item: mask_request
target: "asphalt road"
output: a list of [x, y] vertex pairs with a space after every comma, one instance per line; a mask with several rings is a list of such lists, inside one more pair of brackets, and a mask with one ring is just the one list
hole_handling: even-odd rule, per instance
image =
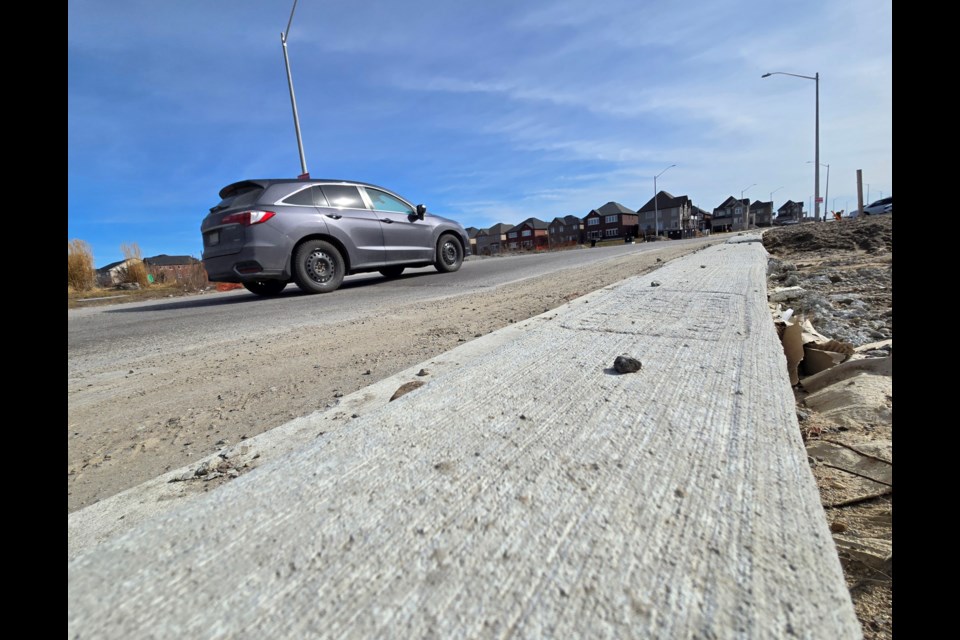
[[432, 267], [410, 269], [396, 280], [386, 280], [376, 272], [348, 276], [338, 291], [320, 295], [305, 295], [292, 283], [276, 298], [260, 298], [244, 290], [178, 298], [168, 301], [153, 301], [69, 310], [68, 315], [68, 360], [74, 364], [78, 358], [113, 358], [126, 348], [141, 350], [177, 349], [208, 348], [221, 338], [225, 340], [284, 331], [317, 324], [349, 322], [374, 315], [392, 303], [429, 302], [453, 296], [477, 292], [575, 267], [583, 267], [631, 254], [690, 244], [705, 244], [706, 238], [678, 241], [616, 246], [495, 258], [469, 257], [457, 273], [441, 274]]

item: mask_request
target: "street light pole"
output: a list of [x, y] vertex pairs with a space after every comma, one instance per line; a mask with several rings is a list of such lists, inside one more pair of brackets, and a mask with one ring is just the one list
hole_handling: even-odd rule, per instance
[[[825, 164], [821, 166], [825, 166], [827, 168], [826, 181], [825, 194], [824, 199], [824, 203], [828, 202], [829, 196], [829, 182], [830, 164]], [[826, 210], [824, 213], [824, 220], [826, 217]], [[806, 162], [811, 164], [811, 161]]]
[[[748, 199], [744, 225], [749, 230], [750, 222], [750, 205]], [[741, 202], [743, 199], [744, 193], [753, 186], [756, 186], [756, 183], [755, 183], [741, 190]]]
[[774, 219], [774, 209], [773, 194], [783, 188], [782, 186], [776, 189], [770, 193], [771, 215], [770, 223], [772, 226]]
[[654, 177], [654, 193], [655, 215], [655, 227], [656, 236], [659, 237], [659, 216], [658, 211], [657, 192], [657, 188], [656, 184], [657, 178], [668, 170], [668, 169], [676, 166], [676, 164], [672, 164], [666, 168]]
[[770, 72], [763, 75], [762, 79], [774, 75], [786, 75], [806, 79], [810, 79], [815, 81], [816, 85], [815, 122], [815, 201], [815, 220], [820, 220], [819, 185], [819, 169], [820, 165], [819, 160], [819, 73], [817, 72], [814, 77], [783, 72]]
[[299, 120], [295, 97], [293, 84], [287, 48], [287, 37], [292, 21], [297, 1], [298, 0], [294, 0], [286, 31], [280, 34], [284, 57], [289, 90], [292, 107], [294, 122], [299, 154], [301, 169], [300, 179], [305, 179], [309, 178], [303, 147]]

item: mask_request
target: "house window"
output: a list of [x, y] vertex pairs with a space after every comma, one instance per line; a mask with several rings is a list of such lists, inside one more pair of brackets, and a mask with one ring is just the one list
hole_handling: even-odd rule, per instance
[[522, 232], [522, 236], [527, 237], [531, 236], [532, 235], [532, 231], [528, 229], [524, 229]]
[[738, 216], [741, 215], [742, 211], [742, 208], [738, 206], [734, 210], [734, 214]]
[[606, 234], [608, 237], [613, 236], [617, 236], [618, 234], [618, 229], [606, 229]]
[[613, 223], [617, 223], [618, 221], [619, 216], [615, 215], [609, 215], [605, 217], [605, 222], [609, 224]]
[[509, 238], [516, 238], [517, 236], [517, 232], [511, 232], [507, 234]]
[[590, 226], [594, 226], [599, 224], [599, 217], [592, 217], [587, 220], [587, 224]]

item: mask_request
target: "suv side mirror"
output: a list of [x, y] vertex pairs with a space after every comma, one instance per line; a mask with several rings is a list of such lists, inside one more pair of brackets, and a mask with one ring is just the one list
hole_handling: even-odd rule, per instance
[[417, 217], [421, 220], [423, 220], [426, 212], [426, 207], [422, 204], [418, 204], [416, 207], [416, 211]]

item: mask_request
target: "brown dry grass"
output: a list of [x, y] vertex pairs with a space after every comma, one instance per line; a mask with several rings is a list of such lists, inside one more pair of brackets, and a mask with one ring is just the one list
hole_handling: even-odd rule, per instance
[[126, 260], [130, 262], [121, 271], [121, 282], [138, 284], [142, 287], [146, 287], [150, 284], [146, 267], [142, 261], [142, 253], [137, 243], [127, 244], [125, 243], [120, 246]]
[[96, 271], [92, 251], [88, 243], [82, 240], [76, 239], [68, 241], [68, 260], [67, 264], [68, 274], [68, 291], [87, 291], [94, 288], [96, 284]]

